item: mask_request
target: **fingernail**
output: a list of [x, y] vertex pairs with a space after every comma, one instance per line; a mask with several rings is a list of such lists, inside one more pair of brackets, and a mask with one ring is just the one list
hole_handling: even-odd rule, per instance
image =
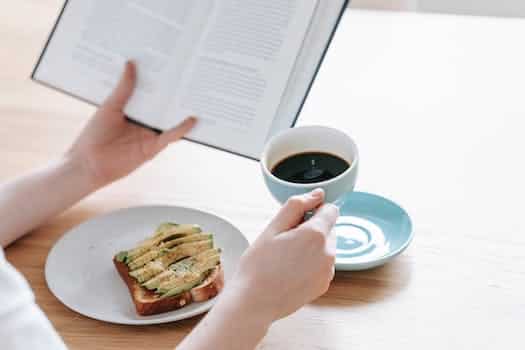
[[125, 64], [125, 71], [130, 73], [134, 75], [135, 73], [135, 62], [132, 60], [127, 60]]
[[324, 194], [324, 190], [320, 188], [318, 188], [314, 190], [311, 193], [311, 195], [315, 198], [321, 198]]
[[338, 206], [331, 203], [327, 203], [329, 204], [325, 204], [330, 208], [332, 208], [335, 212], [336, 210], [337, 214], [338, 216], [340, 212], [340, 208]]
[[197, 123], [198, 119], [194, 116], [190, 116], [187, 120], [188, 122], [193, 123], [191, 124]]

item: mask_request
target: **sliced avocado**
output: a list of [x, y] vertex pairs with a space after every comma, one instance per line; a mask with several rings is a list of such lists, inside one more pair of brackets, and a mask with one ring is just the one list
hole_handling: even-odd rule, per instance
[[202, 241], [183, 244], [176, 247], [170, 250], [160, 257], [147, 263], [144, 267], [134, 270], [129, 273], [132, 277], [136, 278], [141, 283], [143, 283], [163, 272], [170, 264], [183, 258], [197, 254], [213, 247], [213, 240], [208, 240], [206, 241]]
[[165, 232], [178, 225], [179, 224], [175, 223], [165, 222], [167, 223], [163, 223], [158, 226], [153, 236], [154, 237], [155, 237], [164, 233]]
[[182, 244], [171, 249], [165, 253], [160, 257], [153, 261], [161, 262], [163, 266], [167, 267], [173, 263], [181, 259], [186, 257], [195, 255], [209, 249], [213, 248], [213, 240], [210, 239], [208, 240], [188, 243]]
[[204, 281], [207, 276], [208, 275], [203, 273], [203, 274], [198, 275], [198, 274], [193, 275], [189, 278], [182, 284], [170, 290], [169, 290], [161, 295], [161, 298], [164, 298], [174, 296], [190, 290]]
[[156, 246], [154, 247], [153, 247], [148, 251], [144, 254], [136, 258], [127, 264], [130, 270], [135, 270], [144, 266], [149, 262], [157, 258], [163, 254], [164, 250], [164, 249]]
[[174, 226], [172, 224], [169, 228], [161, 231], [153, 237], [144, 241], [137, 247], [128, 251], [128, 261], [132, 262], [135, 259], [146, 253], [153, 247], [160, 244], [161, 242], [166, 241], [173, 239], [179, 238], [193, 234], [202, 232], [201, 228], [197, 225], [178, 225]]
[[148, 252], [151, 248], [151, 246], [145, 245], [141, 245], [143, 246], [139, 246], [128, 251], [127, 261], [130, 262], [137, 258], [138, 257]]
[[128, 253], [127, 251], [123, 251], [119, 253], [118, 253], [115, 258], [118, 262], [123, 262], [125, 263], [127, 259]]
[[165, 267], [159, 262], [154, 261], [149, 263], [144, 267], [130, 272], [130, 276], [134, 277], [139, 283], [142, 283], [152, 278], [161, 273], [165, 270]]
[[221, 258], [220, 254], [216, 254], [209, 256], [205, 261], [201, 261], [195, 264], [192, 268], [193, 271], [205, 272], [206, 271], [212, 269], [219, 264], [220, 264], [220, 258]]
[[183, 278], [185, 274], [193, 272], [201, 273], [201, 264], [206, 262], [210, 258], [214, 258], [220, 254], [220, 249], [209, 249], [194, 256], [189, 257], [169, 266], [168, 270], [167, 270], [144, 283], [143, 286], [150, 290], [157, 289], [163, 283], [169, 281]]
[[199, 273], [193, 272], [189, 270], [180, 271], [168, 270], [143, 284], [147, 288], [151, 290], [157, 289], [157, 293], [159, 292], [158, 290], [161, 285], [167, 285], [168, 281], [174, 285], [181, 285], [187, 283], [187, 281], [190, 281], [197, 276], [199, 276]]
[[162, 243], [158, 246], [153, 247], [147, 252], [131, 261], [128, 265], [130, 270], [134, 270], [144, 266], [149, 262], [169, 252], [169, 248], [171, 248], [187, 243], [209, 240], [214, 237], [210, 234], [203, 234], [198, 233], [179, 238]]
[[193, 242], [206, 240], [213, 239], [213, 235], [212, 234], [202, 233], [194, 233], [196, 234], [191, 234], [187, 236], [171, 240], [166, 241], [160, 244], [164, 248], [172, 248], [176, 246], [181, 244]]
[[141, 285], [150, 290], [154, 290], [157, 289], [160, 284], [165, 281], [169, 279], [176, 274], [173, 270], [168, 269], [151, 279]]
[[160, 234], [155, 236], [155, 240], [159, 242], [164, 241], [171, 240], [169, 239], [177, 238], [188, 235], [202, 232], [201, 226], [190, 224], [180, 225], [172, 226], [168, 229], [164, 231]]
[[158, 287], [158, 293], [164, 294], [169, 292], [175, 289], [188, 283], [188, 281], [192, 281], [197, 276], [204, 274], [211, 269], [212, 269], [220, 263], [220, 254], [213, 254], [195, 263], [187, 269], [175, 270], [175, 274], [171, 274], [171, 277], [161, 282]]
[[169, 269], [176, 270], [174, 271], [180, 270], [184, 270], [191, 269], [195, 265], [200, 262], [206, 261], [213, 256], [221, 253], [221, 249], [217, 248], [215, 249], [209, 249], [195, 255], [187, 258], [169, 266]]
[[[200, 274], [194, 273], [188, 275], [184, 282], [165, 292], [161, 296], [161, 298], [171, 297], [190, 290], [202, 283], [209, 276], [210, 272], [219, 262], [219, 256], [215, 257], [207, 262], [206, 266], [203, 265], [204, 270]], [[212, 263], [216, 261], [214, 260], [217, 259], [215, 264]], [[162, 293], [162, 290], [157, 292]]]

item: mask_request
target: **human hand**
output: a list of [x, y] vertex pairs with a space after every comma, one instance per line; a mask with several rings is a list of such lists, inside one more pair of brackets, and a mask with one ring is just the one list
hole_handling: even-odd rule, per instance
[[131, 62], [127, 62], [124, 72], [117, 86], [111, 94], [88, 123], [67, 154], [72, 159], [82, 165], [88, 174], [94, 186], [98, 188], [106, 185], [127, 175], [155, 156], [166, 147], [186, 135], [196, 123], [196, 119], [192, 117], [187, 119], [175, 128], [159, 135], [153, 131], [128, 122], [123, 111], [135, 88], [137, 77], [136, 66]]
[[[249, 308], [266, 317], [271, 322], [289, 315], [326, 292], [334, 275], [335, 251], [335, 235], [331, 233], [339, 214], [337, 207], [331, 204], [324, 204], [324, 191], [316, 190], [308, 194], [292, 197], [284, 206], [268, 227], [242, 257], [239, 269], [230, 289], [236, 289], [239, 300], [249, 300]], [[316, 209], [315, 216], [303, 223], [304, 213]]]
[[[214, 307], [205, 318], [177, 348], [181, 350], [207, 349], [211, 346], [218, 349], [247, 349], [254, 348], [264, 336], [271, 323], [294, 312], [305, 304], [325, 293], [334, 275], [335, 251], [335, 237], [331, 232], [339, 214], [337, 207], [331, 204], [323, 205], [325, 197], [323, 190], [316, 190], [308, 194], [293, 197], [287, 202], [267, 228], [241, 258], [238, 270], [235, 275], [228, 283]], [[315, 216], [303, 223], [305, 212], [316, 210]]]

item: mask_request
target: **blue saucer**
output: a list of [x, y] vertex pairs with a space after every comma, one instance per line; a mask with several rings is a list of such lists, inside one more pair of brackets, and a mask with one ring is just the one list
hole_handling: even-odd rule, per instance
[[340, 217], [335, 228], [337, 236], [337, 246], [336, 271], [355, 271], [368, 269], [383, 265], [404, 251], [412, 240], [413, 236], [411, 220], [406, 211], [392, 201], [373, 194], [358, 192], [353, 192], [342, 197], [336, 202], [340, 207]]

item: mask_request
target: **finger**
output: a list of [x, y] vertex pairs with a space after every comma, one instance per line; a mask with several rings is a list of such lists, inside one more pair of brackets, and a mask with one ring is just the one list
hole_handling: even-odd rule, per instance
[[312, 270], [312, 274], [317, 278], [312, 286], [316, 291], [316, 296], [319, 297], [327, 293], [333, 280], [335, 276], [335, 269], [334, 264], [330, 264], [325, 261], [319, 261], [317, 267], [318, 265], [318, 269]]
[[306, 194], [292, 197], [287, 201], [269, 225], [268, 231], [275, 234], [290, 230], [303, 222], [304, 216], [306, 212], [313, 210], [320, 206], [324, 201], [325, 195], [323, 189], [318, 189]]
[[331, 284], [335, 277], [335, 267], [334, 263], [329, 265], [321, 265], [321, 268], [319, 276], [320, 276], [319, 281], [320, 284], [319, 289], [319, 293], [320, 295], [324, 295], [329, 289]]
[[319, 208], [311, 219], [301, 224], [299, 228], [302, 232], [304, 228], [306, 232], [322, 233], [329, 238], [339, 215], [339, 208], [332, 204], [325, 204]]
[[326, 253], [330, 256], [335, 257], [337, 252], [337, 238], [336, 233], [334, 228], [332, 228], [328, 234], [326, 242]]
[[189, 117], [176, 127], [172, 129], [161, 134], [158, 139], [158, 148], [162, 149], [171, 143], [179, 140], [187, 134], [195, 126], [197, 122], [197, 118], [193, 117]]
[[125, 66], [124, 71], [117, 85], [110, 95], [104, 103], [104, 107], [105, 106], [114, 110], [122, 111], [133, 94], [136, 84], [137, 77], [136, 68], [135, 64], [131, 61], [127, 61]]

